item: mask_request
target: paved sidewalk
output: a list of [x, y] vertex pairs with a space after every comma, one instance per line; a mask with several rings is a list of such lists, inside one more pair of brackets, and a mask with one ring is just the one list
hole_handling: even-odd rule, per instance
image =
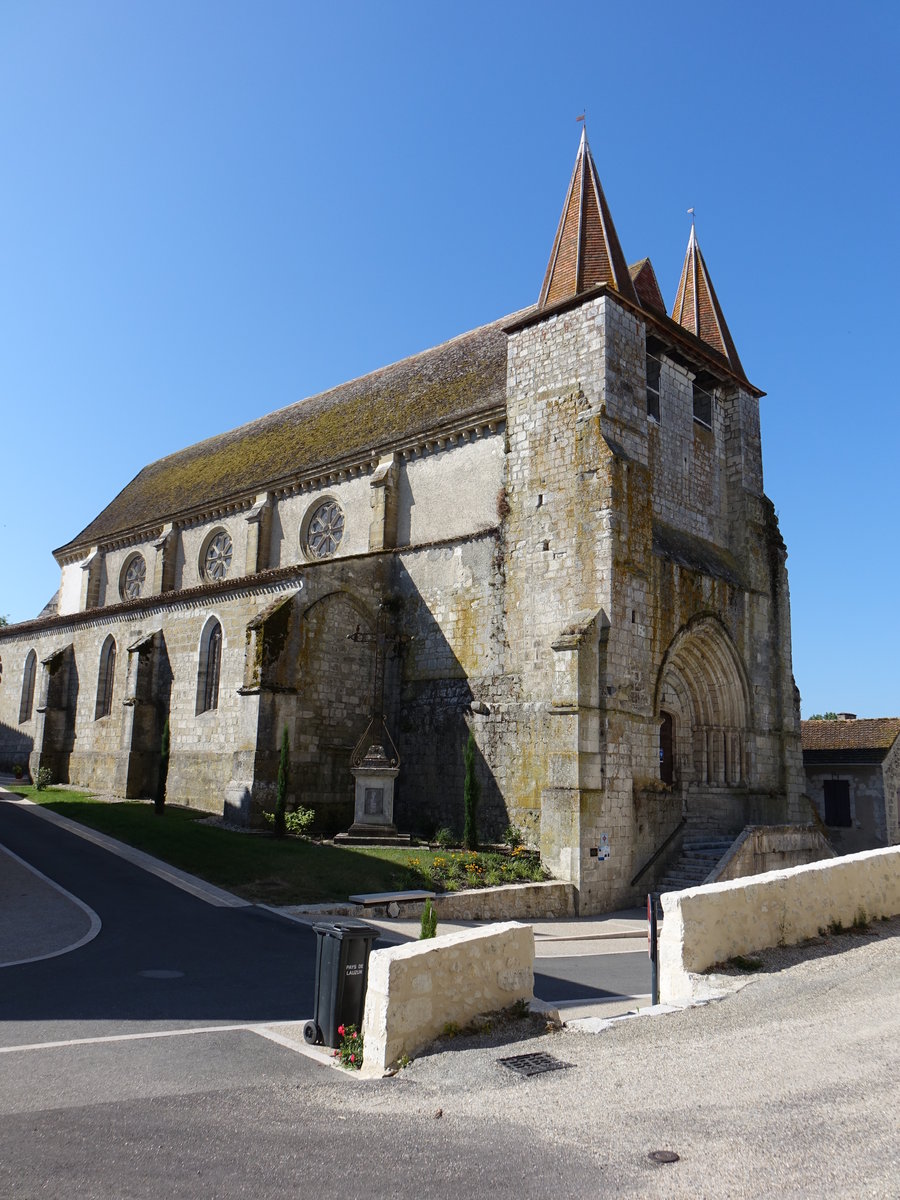
[[[536, 957], [550, 957], [565, 953], [595, 954], [605, 952], [636, 951], [638, 941], [642, 939], [641, 949], [646, 951], [647, 925], [646, 915], [642, 909], [634, 908], [611, 913], [579, 918], [534, 919], [526, 922], [534, 928]], [[298, 921], [312, 925], [321, 921], [349, 919], [360, 920], [379, 930], [383, 940], [397, 944], [419, 939], [420, 923], [418, 919], [399, 918], [395, 919], [362, 915], [351, 918], [328, 914], [326, 905], [312, 913], [307, 906], [283, 906], [273, 910]], [[438, 935], [454, 933], [495, 923], [490, 921], [456, 920], [438, 922]], [[561, 943], [567, 943], [571, 948], [563, 949]]]
[[99, 932], [100, 922], [96, 914], [80, 901], [4, 847], [0, 846], [0, 967], [9, 966], [56, 956], [82, 946]]

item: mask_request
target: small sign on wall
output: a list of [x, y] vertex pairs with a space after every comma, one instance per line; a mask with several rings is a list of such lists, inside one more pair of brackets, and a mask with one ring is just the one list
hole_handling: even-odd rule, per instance
[[590, 857], [595, 857], [600, 861], [610, 858], [610, 847], [608, 834], [604, 833], [600, 835], [600, 844], [596, 847], [591, 847], [589, 851]]

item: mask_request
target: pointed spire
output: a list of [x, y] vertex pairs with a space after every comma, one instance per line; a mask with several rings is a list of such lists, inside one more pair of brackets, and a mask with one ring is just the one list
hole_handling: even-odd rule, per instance
[[744, 372], [728, 327], [726, 323], [696, 237], [695, 228], [692, 220], [690, 237], [679, 284], [672, 312], [672, 319], [714, 348], [728, 360], [734, 372], [744, 377]]
[[649, 307], [666, 314], [666, 307], [653, 266], [649, 258], [645, 258], [629, 266], [629, 271], [637, 294], [641, 303], [645, 308]]
[[583, 129], [577, 157], [540, 295], [539, 308], [574, 296], [600, 284], [606, 284], [636, 304], [638, 300], [599, 179], [596, 167]]

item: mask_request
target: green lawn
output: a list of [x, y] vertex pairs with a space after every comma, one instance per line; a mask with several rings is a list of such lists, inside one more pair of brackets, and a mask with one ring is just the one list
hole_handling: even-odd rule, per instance
[[440, 891], [544, 876], [534, 857], [521, 852], [507, 856], [446, 850], [340, 847], [293, 838], [278, 840], [268, 833], [250, 834], [234, 832], [200, 823], [209, 814], [169, 805], [163, 817], [156, 817], [150, 801], [102, 802], [84, 793], [57, 788], [36, 792], [34, 787], [18, 785], [14, 791], [60, 814], [116, 838], [247, 899], [276, 904], [346, 901], [350, 894], [420, 888]]

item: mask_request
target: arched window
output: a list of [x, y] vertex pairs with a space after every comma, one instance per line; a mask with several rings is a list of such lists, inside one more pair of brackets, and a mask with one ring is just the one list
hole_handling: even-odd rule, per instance
[[116, 659], [116, 643], [111, 634], [105, 641], [101, 650], [98, 678], [95, 719], [105, 717], [111, 712]]
[[34, 650], [30, 650], [25, 661], [19, 716], [19, 724], [31, 720], [33, 710], [36, 668], [36, 654]]
[[217, 709], [221, 660], [222, 638], [222, 629], [218, 621], [211, 617], [205, 628], [201, 638], [198, 675], [197, 713]]

